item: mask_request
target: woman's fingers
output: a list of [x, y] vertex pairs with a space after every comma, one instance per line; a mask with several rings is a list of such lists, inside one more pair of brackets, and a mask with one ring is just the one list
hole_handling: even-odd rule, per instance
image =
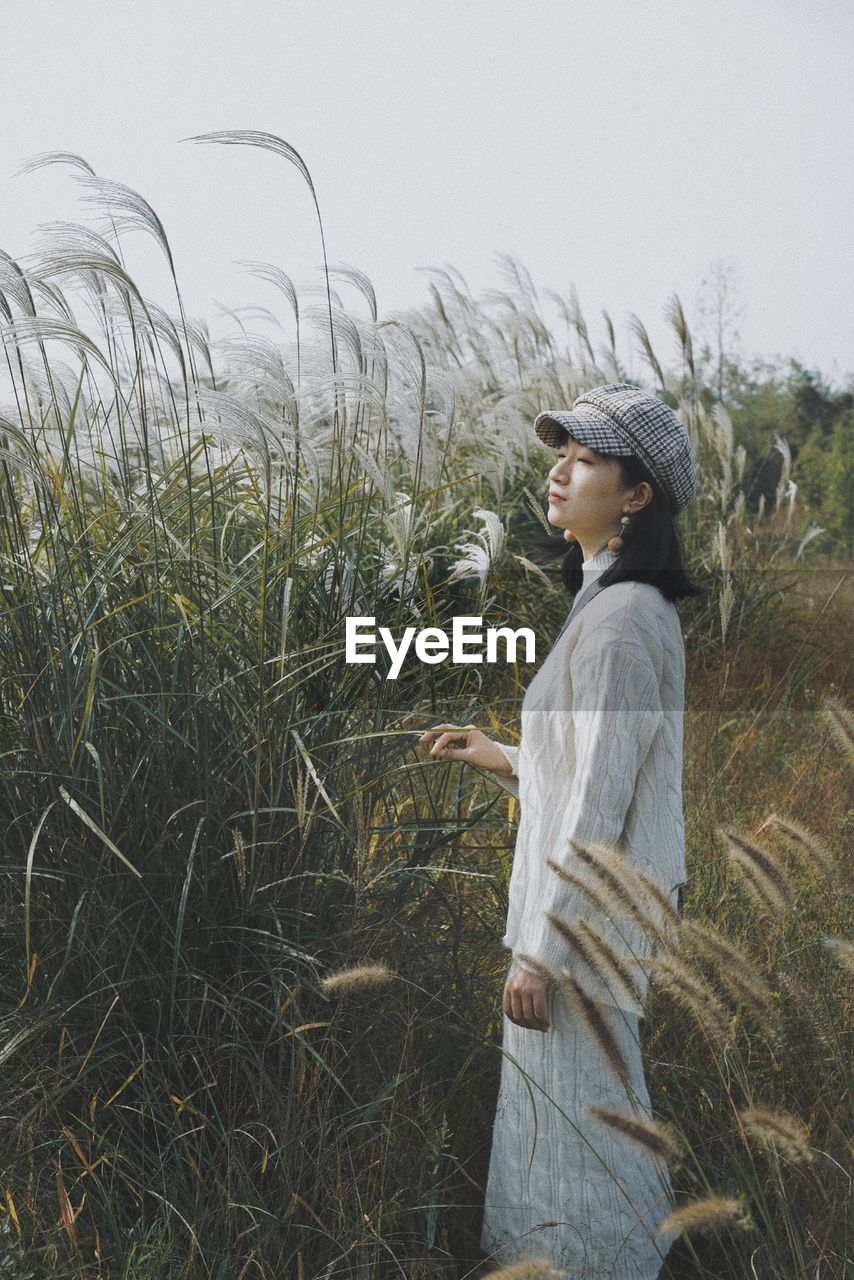
[[546, 996], [545, 991], [541, 991], [534, 999], [534, 1015], [537, 1020], [537, 1024], [541, 1030], [547, 1030], [550, 1025], [548, 1014]]
[[527, 986], [516, 987], [511, 981], [505, 988], [503, 995], [503, 1010], [508, 1019], [522, 1028], [546, 1031], [550, 1027], [545, 986], [534, 988]]
[[444, 723], [434, 726], [424, 732], [419, 740], [419, 744], [424, 744], [441, 734], [446, 734], [458, 735], [465, 734], [477, 728], [474, 724], [464, 725], [456, 725], [448, 723]]
[[468, 734], [458, 732], [445, 733], [441, 734], [437, 739], [430, 752], [431, 755], [436, 755], [447, 748], [452, 750], [459, 749], [465, 749], [468, 745]]

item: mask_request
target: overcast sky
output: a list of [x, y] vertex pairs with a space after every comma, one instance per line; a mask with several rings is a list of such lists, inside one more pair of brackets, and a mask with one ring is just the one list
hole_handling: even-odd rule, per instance
[[[61, 5], [51, 0], [2, 7], [4, 56], [0, 100], [0, 248], [18, 258], [37, 248], [36, 227], [51, 220], [96, 222], [68, 165], [13, 176], [27, 158], [51, 149], [78, 153], [101, 175], [136, 188], [165, 222], [188, 309], [223, 330], [221, 306], [282, 306], [273, 290], [234, 265], [239, 258], [273, 261], [301, 286], [319, 282], [320, 240], [311, 194], [294, 166], [267, 151], [178, 141], [196, 133], [247, 128], [277, 134], [300, 152], [316, 185], [330, 262], [359, 267], [374, 281], [381, 316], [428, 300], [428, 274], [416, 269], [451, 264], [475, 292], [503, 286], [495, 251], [518, 255], [539, 288], [567, 292], [574, 283], [595, 345], [603, 340], [602, 309], [612, 316], [622, 357], [633, 375], [646, 377], [626, 328], [631, 312], [646, 322], [661, 360], [675, 361], [677, 341], [662, 312], [674, 291], [695, 321], [699, 283], [716, 259], [732, 262], [743, 312], [737, 324], [744, 356], [795, 357], [839, 387], [854, 370], [852, 143], [854, 136], [854, 7], [844, 0], [328, 0], [99, 0]], [[147, 294], [174, 311], [165, 275], [143, 237], [127, 241], [130, 268]], [[359, 315], [367, 310], [352, 286], [340, 285], [341, 299]]]

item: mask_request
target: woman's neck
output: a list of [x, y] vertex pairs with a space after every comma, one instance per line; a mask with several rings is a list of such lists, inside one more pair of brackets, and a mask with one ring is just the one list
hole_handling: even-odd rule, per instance
[[618, 558], [618, 553], [610, 550], [606, 544], [593, 555], [582, 561], [582, 568], [587, 575], [588, 572], [599, 572], [610, 566]]

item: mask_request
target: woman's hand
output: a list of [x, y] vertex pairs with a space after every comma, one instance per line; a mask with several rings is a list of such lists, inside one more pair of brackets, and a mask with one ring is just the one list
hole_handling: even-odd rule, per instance
[[515, 967], [505, 984], [503, 996], [503, 1011], [510, 1021], [523, 1028], [544, 1031], [549, 1030], [550, 1024], [547, 1012], [546, 994], [549, 986], [548, 980], [521, 968]]
[[496, 743], [472, 725], [460, 726], [440, 724], [427, 731], [419, 738], [418, 746], [433, 743], [429, 754], [433, 757], [450, 760], [456, 760], [486, 768], [498, 775], [506, 777], [513, 776], [513, 770], [504, 754]]

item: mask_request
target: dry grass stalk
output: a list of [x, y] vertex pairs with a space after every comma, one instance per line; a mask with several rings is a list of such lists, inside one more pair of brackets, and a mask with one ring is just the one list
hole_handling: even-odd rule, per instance
[[741, 871], [749, 887], [753, 890], [755, 895], [774, 915], [782, 914], [789, 910], [793, 896], [791, 887], [774, 855], [764, 847], [733, 830], [719, 827], [718, 833], [725, 841], [728, 855]]
[[810, 869], [817, 865], [828, 878], [835, 876], [836, 868], [833, 856], [821, 841], [795, 820], [772, 813], [766, 820], [765, 825], [778, 829], [790, 842], [792, 849], [803, 865]]
[[741, 1119], [747, 1131], [766, 1145], [771, 1146], [778, 1150], [783, 1157], [794, 1163], [812, 1163], [814, 1156], [809, 1144], [809, 1130], [800, 1120], [784, 1112], [767, 1110], [760, 1108], [746, 1108], [740, 1112]]
[[685, 963], [673, 955], [664, 955], [654, 959], [650, 965], [655, 983], [669, 992], [675, 1000], [691, 1013], [700, 1027], [715, 1041], [726, 1042], [729, 1038], [731, 1030], [731, 1021], [724, 1007], [705, 980]]
[[737, 1199], [718, 1196], [710, 1196], [689, 1203], [676, 1210], [661, 1223], [660, 1228], [662, 1233], [674, 1232], [680, 1234], [708, 1231], [727, 1226], [749, 1229], [752, 1225], [744, 1210], [741, 1202]]
[[714, 964], [720, 973], [724, 989], [730, 998], [750, 1008], [765, 1027], [775, 1035], [779, 1035], [779, 1018], [770, 989], [757, 974], [755, 965], [752, 959], [713, 930], [695, 921], [684, 921], [681, 928], [681, 936], [688, 944]]
[[628, 1067], [614, 1035], [606, 1020], [601, 1007], [591, 999], [576, 980], [568, 975], [564, 975], [559, 982], [560, 988], [567, 993], [584, 1019], [601, 1049], [604, 1057], [618, 1078], [624, 1081], [628, 1076]]
[[319, 984], [326, 994], [342, 995], [358, 990], [375, 988], [386, 984], [397, 975], [384, 964], [366, 964], [338, 970], [325, 976]]
[[232, 830], [235, 843], [234, 854], [241, 893], [245, 891], [247, 866], [246, 862], [245, 847], [241, 832], [236, 828]]
[[676, 1169], [684, 1154], [673, 1129], [669, 1126], [657, 1121], [647, 1121], [603, 1107], [594, 1106], [588, 1109], [592, 1115], [630, 1140], [644, 1147], [653, 1155], [666, 1162], [670, 1167]]
[[850, 764], [854, 765], [854, 715], [848, 707], [838, 698], [833, 695], [826, 695], [822, 701], [822, 713], [831, 731], [848, 759]]

